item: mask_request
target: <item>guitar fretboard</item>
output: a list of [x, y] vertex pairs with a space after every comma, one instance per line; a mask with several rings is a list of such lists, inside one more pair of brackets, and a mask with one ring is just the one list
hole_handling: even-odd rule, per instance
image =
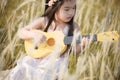
[[[76, 39], [76, 43], [80, 43], [82, 38], [85, 37], [91, 40], [92, 41], [97, 41], [97, 35], [95, 34], [91, 35], [84, 35], [80, 36]], [[73, 36], [66, 36], [64, 39], [65, 46], [66, 45], [71, 44], [73, 40]]]

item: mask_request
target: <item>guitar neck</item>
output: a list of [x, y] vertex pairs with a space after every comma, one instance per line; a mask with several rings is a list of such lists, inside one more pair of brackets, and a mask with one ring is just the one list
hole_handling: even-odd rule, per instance
[[[91, 35], [84, 35], [80, 36], [76, 39], [76, 43], [80, 43], [81, 42], [81, 38], [85, 37], [89, 39], [91, 39], [91, 41], [97, 41], [97, 35], [95, 34]], [[66, 36], [64, 39], [65, 46], [66, 45], [71, 44], [73, 39], [73, 36]]]

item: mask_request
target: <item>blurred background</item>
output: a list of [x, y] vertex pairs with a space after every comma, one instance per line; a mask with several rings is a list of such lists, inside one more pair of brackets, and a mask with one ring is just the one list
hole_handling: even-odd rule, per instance
[[[27, 55], [26, 54], [24, 48], [24, 42], [18, 38], [17, 34], [17, 30], [22, 27], [23, 27], [28, 24], [35, 19], [39, 17], [43, 14], [44, 10], [45, 0], [1, 0], [0, 3], [0, 80], [4, 80], [11, 69], [14, 68], [18, 60], [18, 59], [22, 58]], [[82, 52], [79, 56], [72, 58], [70, 56], [70, 59], [69, 70], [72, 75], [77, 76], [79, 80], [119, 80], [120, 72], [120, 67], [119, 69], [120, 63], [120, 39], [116, 42], [111, 43], [107, 42], [102, 42], [104, 43], [99, 42], [95, 42], [90, 45], [82, 55]], [[77, 0], [77, 9], [76, 13], [75, 20], [79, 25], [81, 30], [80, 33], [83, 34], [88, 34], [92, 33], [95, 34], [100, 33], [106, 31], [118, 31], [118, 34], [120, 34], [120, 0]], [[70, 76], [66, 76], [66, 80], [67, 78], [69, 80]]]

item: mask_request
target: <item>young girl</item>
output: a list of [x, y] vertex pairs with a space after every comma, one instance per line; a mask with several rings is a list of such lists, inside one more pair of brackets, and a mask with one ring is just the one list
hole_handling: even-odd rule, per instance
[[[32, 30], [40, 30], [44, 32], [58, 31], [62, 31], [64, 35], [69, 36], [73, 36], [74, 34], [74, 32], [79, 32], [79, 28], [78, 24], [74, 22], [74, 18], [76, 10], [76, 0], [46, 0], [45, 12], [42, 16], [23, 28], [18, 31], [18, 34], [21, 39], [26, 40], [30, 39], [34, 41], [35, 40], [37, 40], [38, 43], [42, 43], [46, 38], [45, 35], [39, 33]], [[18, 61], [17, 65], [11, 72], [9, 79], [14, 80], [34, 80], [53, 80], [57, 78], [60, 73], [60, 69], [61, 65], [63, 67], [64, 65], [64, 70], [67, 71], [68, 65], [68, 61], [65, 57], [67, 53], [67, 51], [64, 52], [66, 53], [64, 53], [55, 59], [51, 62], [51, 61], [53, 58], [51, 54], [39, 59], [33, 58], [29, 56], [24, 57], [23, 59]], [[85, 39], [82, 39], [81, 43], [76, 45], [76, 53], [80, 53], [81, 47], [85, 45]], [[69, 44], [67, 49], [68, 51], [69, 46]], [[53, 64], [54, 62], [54, 66]]]

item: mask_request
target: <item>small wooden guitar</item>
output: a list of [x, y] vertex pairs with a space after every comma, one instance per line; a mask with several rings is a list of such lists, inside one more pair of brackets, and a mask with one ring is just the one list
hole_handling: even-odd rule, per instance
[[[45, 33], [47, 32], [41, 32], [43, 31], [34, 30], [39, 32], [46, 36], [46, 40], [36, 46], [34, 45], [32, 40], [25, 40], [25, 47], [26, 53], [30, 56], [34, 58], [41, 58], [48, 55], [54, 51], [55, 49], [61, 53], [61, 54], [66, 50], [67, 46], [67, 44], [71, 44], [73, 39], [73, 36], [66, 36], [62, 33], [64, 32], [59, 31], [49, 32]], [[92, 41], [103, 41], [107, 40], [108, 41], [113, 41], [111, 42], [116, 41], [118, 41], [119, 36], [117, 32], [118, 31], [112, 31], [108, 32], [105, 32], [97, 34], [93, 34], [92, 36], [88, 35], [84, 35], [81, 37], [79, 36], [76, 41], [78, 43], [80, 43], [80, 41], [82, 37], [86, 37], [90, 39], [92, 38]]]

